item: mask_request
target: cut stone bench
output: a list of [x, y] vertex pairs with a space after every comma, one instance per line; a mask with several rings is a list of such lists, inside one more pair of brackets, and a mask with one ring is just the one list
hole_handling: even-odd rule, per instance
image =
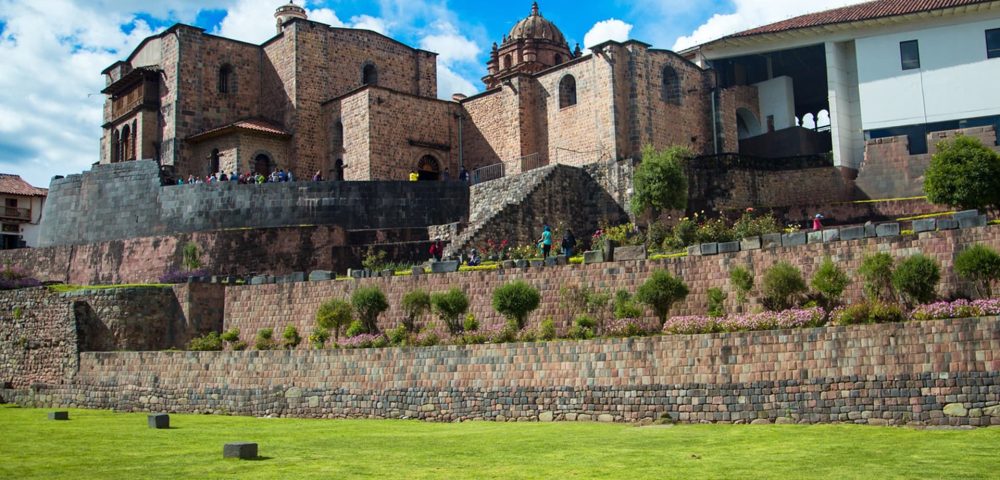
[[169, 414], [152, 414], [147, 416], [147, 419], [149, 428], [160, 429], [169, 429]]
[[258, 443], [242, 442], [236, 442], [234, 443], [228, 443], [224, 444], [223, 458], [256, 459], [258, 454]]
[[55, 412], [48, 412], [48, 420], [69, 420], [69, 415], [68, 411], [57, 411]]

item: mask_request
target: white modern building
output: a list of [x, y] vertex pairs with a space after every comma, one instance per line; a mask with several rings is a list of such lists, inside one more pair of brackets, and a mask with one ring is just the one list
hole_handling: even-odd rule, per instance
[[753, 154], [819, 153], [826, 149], [833, 152], [835, 165], [857, 170], [862, 164], [867, 140], [906, 135], [911, 156], [928, 153], [927, 137], [929, 133], [988, 125], [1000, 130], [1000, 0], [879, 0], [811, 14], [741, 32], [680, 52], [700, 66], [715, 68], [719, 86], [755, 85], [758, 89], [760, 119], [744, 109], [738, 113], [740, 145]]

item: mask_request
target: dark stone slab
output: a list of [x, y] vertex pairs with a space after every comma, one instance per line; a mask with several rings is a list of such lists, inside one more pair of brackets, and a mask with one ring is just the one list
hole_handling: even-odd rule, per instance
[[527, 260], [521, 259], [516, 259], [518, 260], [514, 260], [515, 267], [518, 268], [525, 268], [529, 266], [529, 262]]
[[329, 280], [333, 279], [333, 274], [331, 271], [323, 270], [315, 270], [309, 273], [308, 281], [320, 281]]
[[823, 243], [824, 236], [823, 231], [809, 231], [807, 234], [807, 241], [809, 244], [818, 243]]
[[147, 416], [147, 420], [149, 428], [160, 429], [169, 429], [169, 415], [161, 413], [162, 414], [151, 414]]
[[256, 459], [258, 455], [258, 443], [242, 442], [238, 442], [236, 443], [224, 443], [223, 456], [225, 458], [252, 459]]
[[693, 245], [686, 247], [686, 248], [688, 256], [700, 256], [701, 254], [700, 249], [700, 245]]
[[421, 275], [425, 273], [424, 268], [423, 266], [415, 266], [411, 268], [411, 275], [417, 276]]
[[823, 242], [828, 243], [838, 241], [840, 240], [840, 230], [836, 228], [827, 229], [823, 230]]
[[393, 277], [395, 274], [394, 270], [390, 269], [386, 269], [379, 272], [379, 276], [382, 277]]
[[432, 273], [444, 273], [457, 272], [460, 263], [456, 260], [448, 260], [450, 261], [431, 262], [431, 269]]
[[546, 257], [544, 261], [544, 265], [547, 266], [554, 266], [558, 265], [558, 261], [557, 257]]
[[877, 229], [875, 224], [870, 223], [866, 223], [864, 226], [865, 238], [872, 238], [877, 237]]
[[885, 223], [876, 225], [876, 233], [878, 237], [885, 237], [900, 236], [900, 227], [899, 223]]
[[356, 269], [348, 269], [348, 276], [354, 279], [366, 278], [367, 276], [365, 271], [364, 270]]
[[840, 239], [845, 241], [852, 240], [856, 240], [865, 238], [865, 228], [862, 226], [854, 226], [850, 227], [845, 227], [840, 229]]
[[936, 219], [931, 218], [929, 219], [920, 219], [912, 221], [912, 228], [914, 233], [918, 233], [932, 231], [936, 230], [937, 223]]
[[516, 265], [515, 261], [511, 260], [504, 260], [502, 263], [502, 268], [507, 269], [512, 269], [516, 267]]
[[959, 221], [964, 218], [975, 218], [979, 216], [979, 211], [975, 209], [967, 210], [957, 212], [951, 216], [954, 220]]
[[731, 242], [722, 242], [718, 244], [718, 253], [722, 254], [725, 253], [732, 253], [740, 251], [740, 242], [733, 241]]
[[787, 233], [782, 235], [782, 246], [788, 247], [789, 246], [794, 246], [805, 245], [807, 242], [807, 237], [805, 232], [795, 232], [793, 233]]
[[306, 281], [306, 276], [305, 272], [294, 272], [288, 275], [288, 282], [302, 282]]
[[250, 284], [253, 285], [261, 285], [267, 283], [267, 279], [266, 276], [255, 276], [250, 279]]
[[938, 219], [937, 224], [937, 228], [940, 230], [953, 230], [959, 228], [959, 221], [952, 219]]
[[[753, 236], [740, 240], [740, 250], [746, 251], [749, 250], [754, 250], [762, 248], [762, 241], [761, 237], [757, 236]], [[780, 235], [778, 238], [779, 245], [780, 243]]]
[[703, 243], [699, 245], [701, 255], [714, 255], [718, 254], [718, 243], [712, 242], [710, 243]]
[[602, 250], [593, 250], [591, 251], [585, 251], [584, 255], [583, 264], [589, 264], [600, 263], [604, 262], [604, 256]]
[[782, 234], [778, 233], [772, 233], [761, 236], [761, 247], [766, 249], [767, 248], [774, 248], [782, 246]]
[[530, 260], [530, 266], [532, 267], [539, 268], [544, 266], [544, 261], [541, 259], [534, 259]]
[[647, 258], [647, 253], [644, 245], [637, 245], [633, 246], [621, 246], [615, 248], [615, 261], [643, 260]]
[[568, 263], [568, 257], [565, 255], [559, 255], [553, 258], [557, 259], [556, 260], [556, 264], [559, 265], [567, 265]]
[[979, 215], [975, 217], [965, 217], [958, 219], [959, 224], [959, 228], [965, 229], [970, 228], [983, 227], [987, 225], [988, 221], [986, 215]]
[[48, 412], [48, 420], [69, 420], [69, 415], [68, 411], [56, 411], [54, 412]]

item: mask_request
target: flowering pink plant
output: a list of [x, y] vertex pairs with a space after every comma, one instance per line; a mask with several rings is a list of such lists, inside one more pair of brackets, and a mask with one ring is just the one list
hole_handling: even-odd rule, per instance
[[705, 316], [686, 316], [669, 318], [664, 325], [663, 332], [670, 334], [687, 334], [780, 329], [803, 328], [822, 326], [827, 313], [821, 308], [791, 309], [778, 312], [765, 311], [760, 313], [738, 314], [729, 315], [722, 318], [713, 318]]
[[927, 304], [917, 306], [910, 314], [910, 318], [914, 320], [929, 320], [938, 319], [961, 318], [981, 316], [993, 316], [1000, 315], [1000, 299], [986, 299], [971, 301], [959, 299], [953, 302], [938, 302]]

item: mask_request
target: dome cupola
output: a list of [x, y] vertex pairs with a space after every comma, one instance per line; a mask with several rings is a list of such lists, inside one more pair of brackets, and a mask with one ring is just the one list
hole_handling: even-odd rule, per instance
[[499, 46], [494, 44], [487, 64], [489, 73], [483, 80], [488, 89], [496, 88], [502, 81], [518, 74], [532, 74], [563, 63], [574, 57], [561, 31], [550, 21], [544, 18], [539, 11], [538, 3], [534, 2], [529, 16], [518, 21], [504, 38]]

